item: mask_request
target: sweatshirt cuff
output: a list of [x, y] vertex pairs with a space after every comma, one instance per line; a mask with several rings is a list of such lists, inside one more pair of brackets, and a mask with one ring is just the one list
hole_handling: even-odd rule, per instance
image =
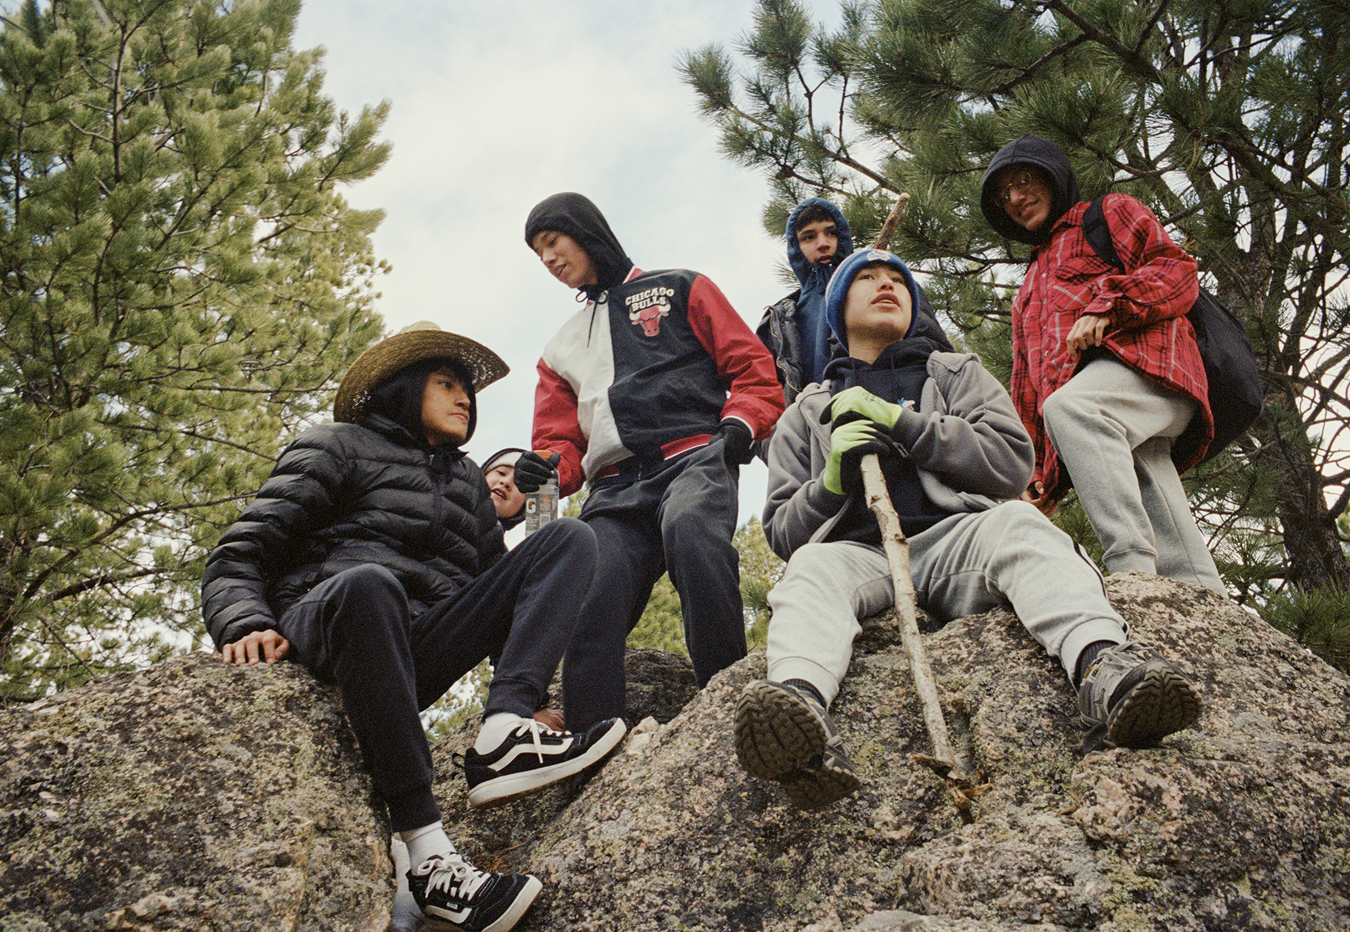
[[889, 431], [891, 438], [898, 442], [906, 454], [910, 452], [921, 436], [928, 422], [928, 416], [915, 411], [908, 407], [902, 407], [900, 414], [895, 424]]
[[840, 508], [848, 498], [847, 494], [836, 493], [825, 486], [821, 477], [817, 474], [813, 493], [810, 497], [814, 506], [823, 513], [832, 514]]

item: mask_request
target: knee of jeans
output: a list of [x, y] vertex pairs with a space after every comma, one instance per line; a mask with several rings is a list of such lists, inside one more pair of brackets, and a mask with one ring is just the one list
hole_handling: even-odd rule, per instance
[[597, 550], [596, 535], [590, 526], [575, 518], [567, 517], [560, 517], [546, 524], [534, 533], [542, 539], [551, 542], [555, 540], [562, 545], [580, 548], [594, 557]]

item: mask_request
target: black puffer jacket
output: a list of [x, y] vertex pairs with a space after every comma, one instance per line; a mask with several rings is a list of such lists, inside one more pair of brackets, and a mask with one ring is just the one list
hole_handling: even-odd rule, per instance
[[373, 415], [362, 424], [330, 423], [307, 430], [285, 450], [271, 476], [209, 556], [203, 579], [202, 602], [206, 627], [218, 648], [254, 632], [275, 627], [275, 618], [316, 584], [354, 566], [371, 563], [389, 568], [403, 584], [415, 611], [450, 596], [505, 553], [501, 528], [480, 468], [456, 449], [435, 451], [416, 442], [406, 430], [386, 418]]

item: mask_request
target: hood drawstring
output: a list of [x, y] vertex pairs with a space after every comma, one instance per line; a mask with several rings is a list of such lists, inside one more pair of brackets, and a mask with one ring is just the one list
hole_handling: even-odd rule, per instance
[[[607, 302], [607, 290], [601, 290], [596, 298], [587, 298], [590, 302], [592, 312], [590, 321], [588, 327], [587, 342], [586, 344], [589, 348], [591, 341], [595, 322], [596, 314], [601, 303]], [[586, 296], [580, 293], [578, 295], [578, 304]]]
[[588, 348], [591, 343], [596, 315], [598, 308], [598, 302], [592, 302], [591, 305], [592, 312], [590, 321], [588, 325], [587, 346]]

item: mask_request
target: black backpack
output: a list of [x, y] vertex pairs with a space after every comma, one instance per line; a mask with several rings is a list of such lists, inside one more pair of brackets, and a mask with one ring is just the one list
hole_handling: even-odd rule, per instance
[[[1210, 459], [1248, 429], [1262, 411], [1263, 387], [1251, 343], [1241, 323], [1213, 294], [1201, 286], [1195, 302], [1186, 315], [1193, 326], [1208, 380], [1208, 398], [1213, 417], [1215, 432], [1203, 459]], [[1102, 197], [1091, 202], [1083, 216], [1083, 230], [1087, 242], [1101, 258], [1117, 268], [1125, 270], [1114, 246], [1102, 205]], [[1194, 421], [1178, 440], [1178, 446], [1197, 440], [1191, 435], [1199, 429]]]

